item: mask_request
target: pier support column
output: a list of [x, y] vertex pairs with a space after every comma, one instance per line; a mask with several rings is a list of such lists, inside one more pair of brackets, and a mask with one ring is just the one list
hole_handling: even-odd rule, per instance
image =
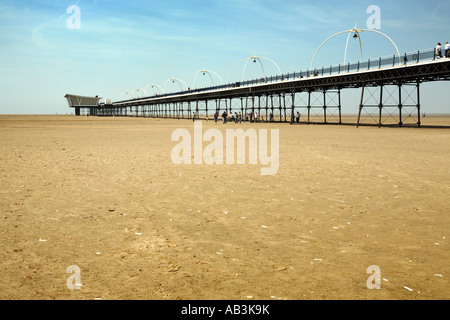
[[310, 89], [308, 92], [308, 98], [307, 113], [308, 117], [307, 115], [307, 124], [310, 124], [311, 107], [311, 95], [312, 91]]
[[282, 117], [283, 119], [282, 115], [283, 117], [282, 110], [282, 101], [281, 94], [279, 94], [279, 108], [280, 118], [280, 122], [282, 122]]
[[254, 113], [255, 109], [255, 96], [253, 93], [251, 100], [252, 98], [252, 103], [251, 112], [252, 116], [250, 120], [251, 123], [253, 121], [254, 123], [255, 111]]
[[399, 102], [398, 106], [399, 118], [399, 125], [401, 128], [403, 124], [402, 113], [402, 106], [403, 108], [402, 101], [402, 84], [401, 81], [398, 85]]
[[295, 107], [295, 93], [294, 90], [291, 94], [292, 98], [291, 111], [290, 124], [292, 125], [294, 122], [295, 114], [294, 116], [295, 109], [294, 111]]
[[342, 112], [341, 108], [342, 110], [341, 101], [341, 90], [339, 87], [338, 92], [338, 104], [339, 120], [339, 124], [342, 124]]
[[417, 124], [420, 129], [421, 125], [421, 112], [420, 95], [420, 81], [417, 81], [416, 85], [417, 97], [417, 104], [416, 104], [418, 119]]
[[[420, 82], [409, 83], [398, 82], [387, 84], [383, 83], [367, 85], [363, 85], [361, 94], [361, 98], [358, 115], [357, 127], [361, 126], [363, 110], [364, 110], [373, 121], [374, 119], [376, 124], [379, 128], [384, 125], [395, 125], [401, 127], [408, 125], [414, 124], [420, 127], [420, 121], [421, 117], [420, 110]], [[375, 116], [376, 110], [378, 115]]]
[[359, 127], [361, 118], [361, 115], [363, 107], [364, 95], [365, 87], [365, 83], [363, 83], [361, 90], [361, 95], [359, 108], [358, 115], [357, 124], [357, 128]]
[[269, 121], [268, 118], [269, 120], [268, 115], [268, 111], [269, 107], [268, 105], [269, 101], [269, 97], [267, 94], [265, 97], [266, 106], [265, 107], [266, 112], [265, 121], [267, 122]]
[[380, 87], [380, 92], [379, 107], [379, 117], [378, 126], [381, 127], [382, 125], [382, 117], [383, 101], [383, 91], [384, 87], [382, 84]]
[[269, 120], [271, 123], [274, 119], [274, 106], [273, 101], [273, 97], [272, 93], [270, 97], [271, 99], [271, 116]]

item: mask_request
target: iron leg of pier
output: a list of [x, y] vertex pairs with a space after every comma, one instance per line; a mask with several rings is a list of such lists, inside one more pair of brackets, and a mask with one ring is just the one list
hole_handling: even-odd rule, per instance
[[295, 92], [292, 92], [291, 94], [292, 98], [291, 113], [290, 122], [291, 126], [294, 122], [294, 111], [295, 107], [294, 103], [295, 97]]
[[383, 101], [383, 90], [384, 86], [382, 84], [380, 87], [380, 91], [379, 108], [379, 118], [378, 127], [381, 127], [382, 125], [382, 117]]
[[421, 82], [417, 81], [417, 88], [416, 86], [417, 94], [417, 106], [418, 118], [418, 122], [417, 124], [420, 129], [421, 125], [421, 112], [420, 95], [420, 83]]
[[402, 101], [402, 84], [400, 83], [398, 84], [399, 98], [399, 102], [398, 106], [399, 112], [399, 126], [401, 127], [403, 126], [402, 109], [403, 108]]
[[311, 93], [313, 92], [309, 91], [308, 92], [308, 104], [307, 108], [308, 116], [307, 123], [309, 126], [310, 122], [310, 118], [311, 104]]
[[339, 124], [342, 124], [342, 120], [341, 103], [341, 90], [339, 87], [338, 92], [338, 104], [339, 120]]
[[361, 115], [363, 107], [364, 97], [365, 88], [365, 84], [363, 84], [361, 90], [361, 96], [359, 108], [357, 123], [357, 128], [359, 127], [360, 123]]

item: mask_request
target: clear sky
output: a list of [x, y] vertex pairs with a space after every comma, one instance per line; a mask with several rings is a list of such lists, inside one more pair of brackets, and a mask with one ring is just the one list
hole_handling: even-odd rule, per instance
[[[450, 0], [372, 0], [368, 1], [324, 0], [309, 1], [295, 0], [167, 0], [161, 1], [55, 0], [0, 0], [0, 113], [36, 114], [73, 113], [63, 96], [67, 93], [101, 97], [119, 100], [122, 93], [153, 84], [161, 87], [166, 84], [166, 91], [177, 91], [179, 83], [165, 82], [172, 77], [187, 82], [193, 87], [193, 74], [203, 69], [216, 73], [226, 82], [232, 68], [241, 60], [254, 55], [272, 59], [284, 73], [308, 69], [314, 53], [323, 41], [335, 33], [353, 28], [356, 24], [359, 28], [367, 29], [368, 7], [374, 4], [380, 8], [381, 31], [393, 39], [402, 53], [432, 48], [439, 42], [450, 41]], [[422, 105], [425, 113], [450, 113], [450, 81], [422, 86]], [[380, 35], [366, 32], [361, 35], [364, 59], [391, 55], [396, 52], [392, 44]], [[329, 41], [318, 54], [315, 66], [342, 64], [344, 57], [346, 34]], [[356, 40], [351, 39], [347, 61], [356, 61], [360, 56]], [[259, 77], [262, 69], [256, 64], [249, 63], [245, 78]], [[277, 70], [272, 62], [262, 59], [266, 74], [276, 74]], [[195, 87], [211, 85], [210, 77], [198, 75]], [[350, 97], [344, 103], [344, 111], [357, 112], [357, 106]], [[243, 67], [241, 62], [231, 74], [231, 81], [242, 77]], [[66, 12], [70, 5], [76, 5], [80, 10], [79, 20], [74, 18], [75, 11]], [[80, 29], [69, 28], [68, 21], [70, 26], [79, 21]], [[156, 87], [147, 89], [151, 95], [156, 92]], [[213, 74], [216, 83], [221, 81]]]

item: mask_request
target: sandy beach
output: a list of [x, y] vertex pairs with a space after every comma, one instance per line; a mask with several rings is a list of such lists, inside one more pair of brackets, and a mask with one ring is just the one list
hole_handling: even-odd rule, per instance
[[[422, 128], [379, 128], [374, 126], [296, 125], [274, 123], [216, 124], [212, 121], [203, 121], [203, 128], [228, 129], [236, 128], [279, 129], [279, 171], [275, 176], [260, 175], [261, 165], [175, 165], [171, 159], [171, 152], [176, 143], [171, 141], [173, 131], [182, 127], [193, 132], [193, 122], [188, 120], [59, 116], [3, 115], [0, 119], [0, 173], [1, 265], [0, 299], [83, 300], [147, 299], [152, 300], [201, 299], [262, 300], [361, 299], [365, 300], [394, 299], [409, 300], [450, 299], [449, 279], [450, 237], [450, 117], [425, 117]], [[82, 286], [78, 289], [70, 289], [67, 284], [69, 266], [79, 266]], [[381, 289], [368, 289], [369, 266], [378, 266], [381, 274]]]

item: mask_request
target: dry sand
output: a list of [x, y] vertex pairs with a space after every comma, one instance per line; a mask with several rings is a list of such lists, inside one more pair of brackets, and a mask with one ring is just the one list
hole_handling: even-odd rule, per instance
[[[0, 116], [0, 159], [1, 265], [0, 299], [141, 299], [164, 300], [187, 299], [288, 299], [450, 299], [449, 264], [450, 128], [389, 128], [342, 126], [267, 124], [216, 125], [211, 121], [202, 123], [204, 128], [263, 128], [280, 130], [280, 171], [274, 176], [260, 176], [260, 165], [174, 165], [171, 160], [171, 133], [178, 128], [193, 129], [192, 121], [133, 118], [110, 118], [59, 116]], [[381, 273], [381, 290], [368, 290], [366, 282], [370, 275], [366, 271], [370, 265], [379, 266]], [[69, 289], [67, 268], [73, 265], [79, 266], [82, 286], [80, 290]], [[424, 124], [450, 126], [450, 118], [426, 117]]]

